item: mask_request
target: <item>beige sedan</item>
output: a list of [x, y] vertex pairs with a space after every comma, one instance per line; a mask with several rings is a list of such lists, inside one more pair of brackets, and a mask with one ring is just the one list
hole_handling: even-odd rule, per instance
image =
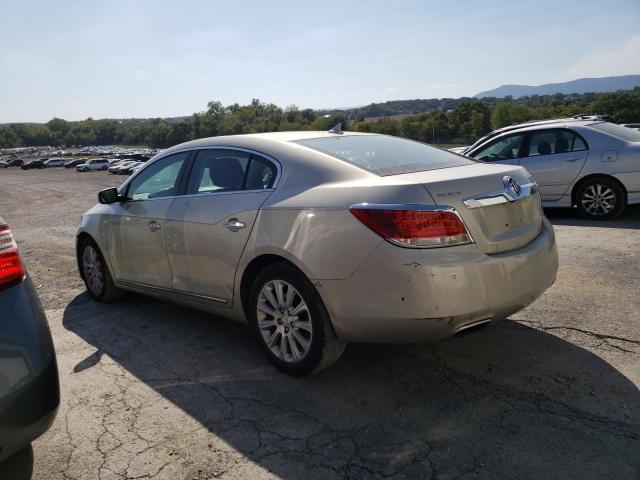
[[97, 301], [110, 301], [127, 289], [180, 303], [251, 324], [269, 360], [288, 374], [305, 375], [336, 362], [348, 342], [434, 341], [508, 317], [538, 298], [555, 280], [558, 263], [553, 229], [544, 217], [536, 184], [521, 166], [485, 164], [420, 143], [394, 137], [336, 131], [326, 132], [288, 132], [207, 138], [178, 145], [159, 154], [118, 188], [99, 192], [100, 203], [83, 215], [76, 240], [79, 268], [90, 295]]

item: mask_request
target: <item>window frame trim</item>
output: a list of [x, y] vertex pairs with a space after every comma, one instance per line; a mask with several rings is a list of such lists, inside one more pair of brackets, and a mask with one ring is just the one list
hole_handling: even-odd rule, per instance
[[[151, 165], [169, 156], [180, 153], [187, 152], [187, 157], [184, 161], [184, 165], [179, 174], [178, 191], [177, 195], [137, 200], [129, 199], [123, 203], [163, 200], [184, 197], [237, 194], [263, 192], [273, 192], [278, 187], [282, 174], [282, 164], [275, 158], [262, 152], [248, 148], [223, 145], [211, 145], [207, 146], [188, 147], [163, 153], [151, 160], [142, 168], [129, 177], [118, 189], [119, 193], [125, 195], [128, 193], [130, 183], [142, 172]], [[191, 194], [185, 194], [188, 180], [195, 159], [199, 150], [231, 150], [249, 153], [251, 156], [256, 155], [272, 163], [276, 169], [276, 175], [272, 187], [268, 189], [241, 190], [228, 192], [207, 192]]]

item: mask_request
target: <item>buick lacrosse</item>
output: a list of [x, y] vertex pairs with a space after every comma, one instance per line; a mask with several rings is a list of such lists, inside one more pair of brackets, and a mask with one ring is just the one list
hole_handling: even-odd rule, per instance
[[268, 359], [286, 373], [303, 376], [336, 362], [348, 342], [404, 342], [433, 341], [507, 317], [537, 299], [555, 280], [558, 263], [553, 229], [543, 215], [537, 185], [521, 166], [487, 164], [413, 141], [382, 135], [343, 132], [334, 128], [329, 132], [288, 132], [217, 137], [191, 141], [163, 151], [118, 187], [98, 193], [100, 203], [83, 215], [77, 237], [77, 256], [81, 275], [93, 300], [108, 301], [129, 290], [195, 307], [250, 324]]

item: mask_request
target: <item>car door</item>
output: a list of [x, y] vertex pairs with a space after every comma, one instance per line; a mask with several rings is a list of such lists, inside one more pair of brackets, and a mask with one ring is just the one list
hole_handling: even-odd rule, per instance
[[524, 145], [525, 133], [512, 133], [497, 138], [471, 152], [469, 156], [478, 160], [503, 164], [518, 165], [520, 162], [520, 156]]
[[184, 195], [175, 199], [167, 213], [166, 230], [168, 256], [173, 276], [172, 287], [175, 293], [193, 301], [199, 301], [225, 308], [231, 307], [236, 268], [249, 236], [260, 207], [272, 192], [279, 166], [276, 162], [243, 150], [225, 149], [204, 149], [199, 151], [192, 160]]
[[112, 236], [109, 242], [110, 253], [117, 281], [168, 290], [171, 286], [171, 276], [167, 253], [164, 228], [167, 212], [177, 193], [189, 153], [181, 152], [156, 160], [132, 179], [127, 185], [123, 194], [129, 199], [116, 205], [111, 227]]
[[521, 159], [521, 165], [527, 169], [538, 183], [541, 195], [543, 200], [552, 201], [559, 200], [566, 192], [583, 167], [588, 155], [588, 147], [583, 138], [571, 130], [562, 128], [538, 130], [529, 132], [525, 147], [525, 151]]

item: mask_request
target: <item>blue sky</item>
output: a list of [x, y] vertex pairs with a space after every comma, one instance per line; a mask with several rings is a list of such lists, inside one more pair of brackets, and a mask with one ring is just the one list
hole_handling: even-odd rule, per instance
[[294, 104], [303, 107], [347, 107], [394, 99], [470, 96], [505, 83], [541, 84], [591, 76], [640, 74], [640, 0], [484, 1], [276, 1], [70, 1], [0, 0], [0, 122], [46, 121], [55, 116], [67, 119], [178, 116], [204, 110], [209, 99], [224, 103], [246, 103], [254, 98], [284, 106]]

